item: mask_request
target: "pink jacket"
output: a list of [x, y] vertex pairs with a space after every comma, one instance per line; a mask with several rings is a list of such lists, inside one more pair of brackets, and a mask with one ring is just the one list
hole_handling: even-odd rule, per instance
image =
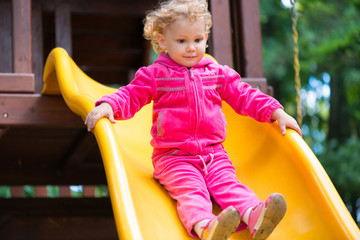
[[172, 149], [179, 149], [192, 154], [201, 154], [205, 148], [224, 142], [226, 135], [226, 121], [222, 109], [222, 100], [228, 103], [238, 114], [249, 116], [261, 122], [271, 122], [270, 118], [274, 110], [282, 107], [277, 100], [264, 94], [260, 91], [241, 81], [239, 74], [229, 67], [214, 63], [212, 59], [205, 57], [195, 66], [189, 69], [176, 63], [165, 54], [161, 54], [151, 66], [140, 68], [137, 72], [135, 78], [129, 85], [122, 87], [116, 92], [110, 95], [106, 95], [96, 102], [96, 106], [104, 102], [111, 104], [115, 119], [129, 119], [145, 105], [153, 101], [153, 116], [151, 132], [152, 136], [151, 145], [160, 152]]

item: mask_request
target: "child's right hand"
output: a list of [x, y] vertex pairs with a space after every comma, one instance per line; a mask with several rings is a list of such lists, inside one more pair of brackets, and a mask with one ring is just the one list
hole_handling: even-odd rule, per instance
[[89, 132], [94, 128], [96, 124], [101, 118], [105, 117], [109, 119], [111, 123], [115, 123], [115, 121], [113, 111], [111, 106], [109, 103], [103, 102], [98, 106], [91, 110], [87, 116], [85, 121], [85, 125], [87, 125], [87, 128]]

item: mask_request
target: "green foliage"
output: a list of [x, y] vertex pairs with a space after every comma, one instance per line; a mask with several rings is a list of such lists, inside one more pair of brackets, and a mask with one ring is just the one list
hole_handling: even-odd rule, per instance
[[265, 75], [270, 85], [274, 87], [275, 97], [281, 101], [285, 106], [288, 112], [292, 115], [296, 114], [295, 100], [296, 92], [294, 86], [293, 55], [292, 47], [293, 47], [291, 19], [291, 10], [283, 8], [280, 0], [268, 0], [266, 1], [261, 1], [260, 7], [261, 15], [261, 22], [263, 41], [263, 47], [264, 69]]
[[58, 186], [48, 185], [47, 188], [47, 193], [49, 198], [55, 198], [59, 197], [60, 193], [59, 195], [59, 188]]
[[[357, 206], [356, 202], [360, 197], [360, 142], [359, 137], [360, 129], [360, 0], [297, 0], [299, 43], [299, 53], [301, 69], [302, 93], [317, 92], [316, 87], [310, 85], [310, 81], [315, 79], [320, 85], [331, 84], [331, 97], [327, 98], [317, 95], [315, 106], [306, 105], [308, 94], [304, 94], [306, 99], [302, 99], [303, 123], [304, 138], [318, 156], [344, 201], [350, 208], [355, 219]], [[273, 86], [275, 91], [275, 96], [284, 106], [287, 112], [295, 117], [296, 113], [294, 72], [293, 67], [293, 48], [291, 10], [283, 7], [280, 0], [260, 1], [263, 44], [264, 72], [269, 84]], [[324, 78], [324, 74], [331, 76], [331, 80], [328, 84]]]
[[34, 186], [28, 185], [24, 185], [23, 190], [24, 188], [24, 197], [27, 198], [34, 198], [35, 196], [35, 190]]
[[349, 138], [345, 144], [341, 144], [336, 140], [332, 140], [327, 143], [325, 151], [319, 156], [320, 160], [334, 184], [340, 195], [354, 217], [356, 220], [356, 213], [359, 207], [357, 203], [360, 198], [360, 191], [359, 193], [360, 185], [360, 166], [359, 162], [360, 158], [360, 140], [355, 138]]
[[360, 158], [360, 140], [353, 138], [349, 138], [345, 144], [340, 145], [338, 141], [334, 140], [329, 141], [326, 146], [326, 150], [319, 157], [319, 158], [323, 165], [327, 170], [329, 177], [334, 180], [334, 184], [338, 190], [341, 195], [344, 196], [346, 201], [350, 203], [351, 197], [349, 196], [356, 195], [355, 199], [360, 198], [360, 192], [358, 191], [360, 188], [360, 166], [359, 162]]
[[76, 198], [81, 198], [83, 195], [83, 186], [81, 185], [77, 185], [79, 186], [72, 185], [74, 186], [70, 186], [70, 191], [71, 197]]
[[[321, 79], [321, 75], [325, 72], [329, 73], [333, 81], [344, 81], [344, 89], [332, 89], [332, 91], [341, 91], [345, 92], [347, 103], [345, 114], [349, 115], [349, 123], [343, 123], [351, 127], [350, 132], [354, 135], [359, 135], [360, 99], [359, 89], [360, 67], [360, 9], [359, 0], [338, 1], [334, 0], [297, 0], [300, 59], [302, 85], [306, 87], [309, 77], [313, 76]], [[294, 84], [293, 57], [293, 47], [291, 14], [291, 10], [283, 7], [280, 0], [261, 1], [261, 19], [263, 39], [263, 51], [265, 76], [275, 90], [275, 97], [281, 101], [291, 115], [295, 116], [295, 98], [296, 94]], [[306, 116], [305, 125], [313, 116]], [[326, 124], [327, 119], [321, 119], [320, 124]]]
[[11, 197], [10, 188], [9, 186], [0, 186], [0, 198], [9, 198]]
[[101, 198], [102, 197], [107, 197], [109, 196], [108, 189], [106, 185], [99, 185], [95, 187], [95, 197]]
[[[342, 140], [350, 137], [359, 135], [359, 120], [360, 96], [359, 92], [360, 46], [360, 9], [358, 1], [314, 0], [312, 1], [302, 0], [300, 1], [301, 8], [299, 21], [300, 41], [300, 47], [302, 55], [302, 59], [301, 64], [306, 67], [302, 69], [305, 80], [308, 78], [309, 74], [319, 77], [324, 71], [331, 75], [333, 81], [337, 81], [338, 83], [333, 82], [332, 97], [333, 106], [331, 116], [339, 127], [338, 129], [329, 129], [334, 132], [339, 131], [339, 134], [332, 134], [332, 136], [345, 136]], [[342, 101], [342, 96], [345, 96]]]

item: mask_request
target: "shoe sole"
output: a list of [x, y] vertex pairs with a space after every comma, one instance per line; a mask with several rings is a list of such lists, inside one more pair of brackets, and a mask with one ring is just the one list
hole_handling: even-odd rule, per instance
[[240, 223], [240, 216], [238, 211], [234, 208], [233, 208], [222, 216], [220, 221], [216, 222], [212, 227], [212, 229], [207, 239], [208, 240], [227, 240], [231, 235], [231, 234], [235, 232], [238, 227]]
[[264, 240], [272, 233], [276, 226], [277, 226], [284, 216], [286, 212], [287, 206], [285, 198], [281, 195], [277, 195], [273, 197], [273, 198], [269, 203], [262, 214], [263, 216], [263, 220], [261, 224], [256, 232], [253, 237], [254, 240]]

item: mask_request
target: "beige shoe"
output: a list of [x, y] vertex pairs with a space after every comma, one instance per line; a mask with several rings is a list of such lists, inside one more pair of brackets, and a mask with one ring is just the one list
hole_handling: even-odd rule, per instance
[[239, 213], [234, 207], [230, 206], [224, 210], [213, 220], [206, 226], [205, 226], [203, 231], [202, 233], [201, 240], [227, 240], [231, 235], [231, 234], [235, 232], [238, 227], [240, 223], [240, 215]]
[[257, 206], [252, 209], [249, 216], [249, 222], [248, 227], [250, 231], [252, 237], [256, 240], [263, 240], [267, 238], [271, 234], [275, 228], [283, 218], [286, 212], [287, 206], [285, 198], [279, 193], [272, 193], [266, 200], [262, 202]]

